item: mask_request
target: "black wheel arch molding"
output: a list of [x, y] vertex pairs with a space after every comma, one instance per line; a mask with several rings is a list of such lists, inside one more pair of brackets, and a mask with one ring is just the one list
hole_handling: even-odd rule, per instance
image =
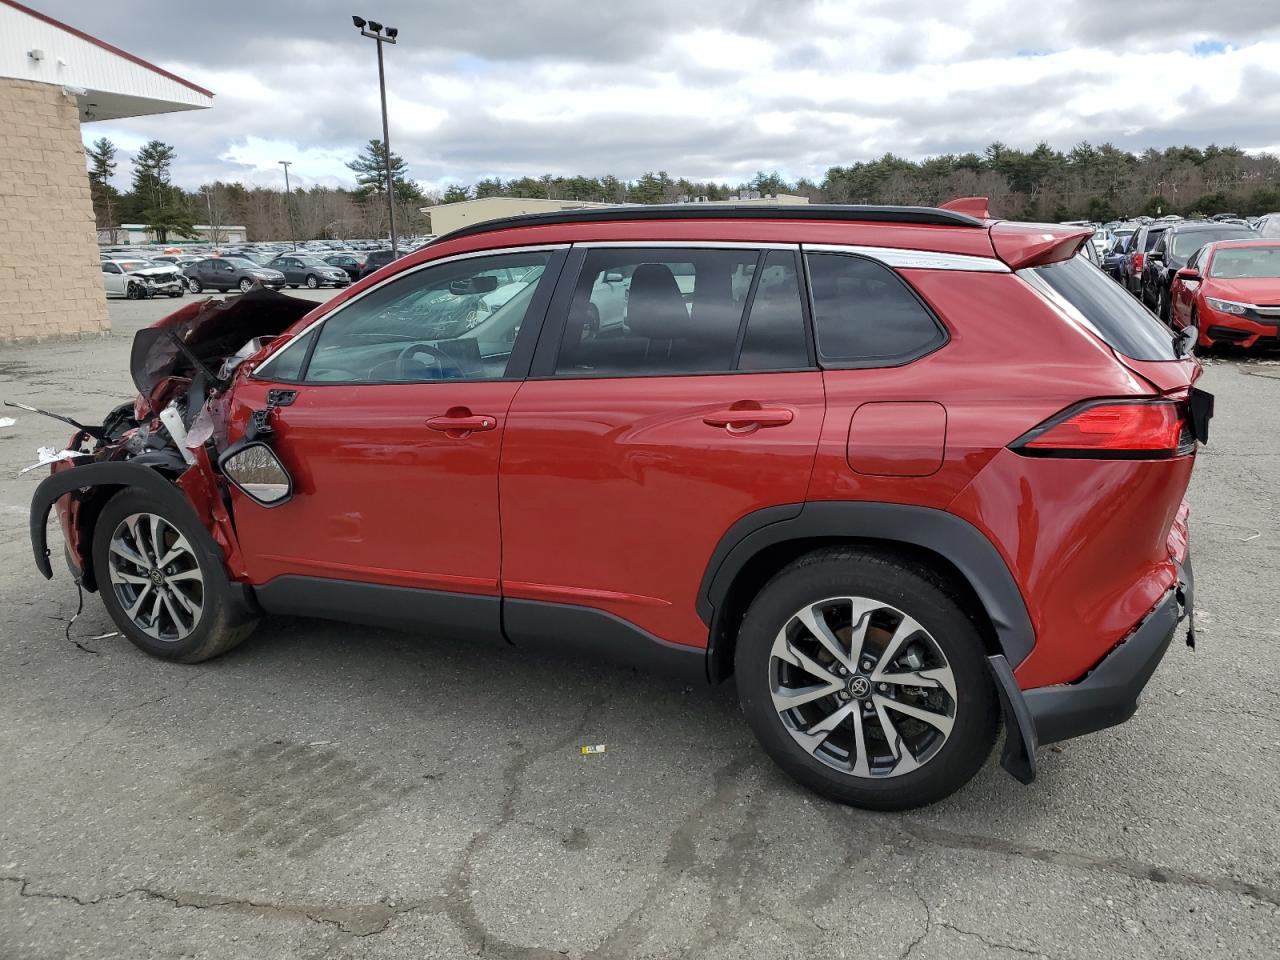
[[765, 508], [744, 516], [726, 531], [713, 552], [704, 573], [697, 600], [697, 612], [709, 629], [708, 671], [712, 680], [723, 678], [724, 655], [720, 642], [723, 612], [736, 579], [761, 552], [791, 542], [833, 540], [863, 540], [911, 547], [939, 555], [957, 569], [977, 598], [994, 631], [1000, 654], [1015, 668], [1029, 654], [1035, 643], [1035, 634], [1022, 595], [1005, 560], [984, 533], [960, 517], [935, 508], [889, 503], [854, 501], [811, 501]]

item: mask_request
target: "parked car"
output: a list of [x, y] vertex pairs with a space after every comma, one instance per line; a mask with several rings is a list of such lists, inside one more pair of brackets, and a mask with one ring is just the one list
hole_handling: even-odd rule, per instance
[[162, 254], [150, 258], [153, 263], [160, 264], [165, 263], [170, 264], [180, 272], [187, 266], [198, 261], [203, 257], [185, 254]]
[[101, 263], [105, 295], [109, 297], [115, 296], [137, 299], [149, 298], [159, 294], [175, 297], [182, 297], [186, 291], [177, 268], [170, 264], [158, 264], [147, 260], [103, 259]]
[[289, 287], [305, 286], [312, 289], [324, 286], [342, 287], [351, 284], [351, 279], [344, 269], [330, 264], [316, 256], [300, 252], [280, 255], [270, 262], [270, 266], [282, 273]]
[[1280, 240], [1253, 239], [1212, 242], [1204, 245], [1174, 277], [1170, 294], [1171, 322], [1175, 329], [1197, 328], [1199, 344], [1207, 349], [1223, 343], [1247, 348], [1280, 345]]
[[397, 259], [390, 249], [378, 249], [370, 252], [365, 259], [365, 264], [360, 273], [359, 280], [367, 276]]
[[204, 259], [188, 266], [183, 270], [188, 288], [194, 293], [199, 293], [206, 289], [224, 292], [236, 289], [245, 294], [258, 284], [278, 291], [285, 285], [285, 276], [278, 270], [260, 265], [244, 257], [218, 257]]
[[1103, 252], [1101, 267], [1106, 274], [1118, 282], [1123, 283], [1122, 269], [1127, 253], [1128, 246], [1136, 231], [1130, 231], [1116, 235], [1107, 249]]
[[1280, 213], [1271, 213], [1260, 217], [1254, 227], [1263, 238], [1275, 238], [1280, 239]]
[[[1036, 776], [1036, 747], [1125, 721], [1193, 601], [1185, 493], [1212, 408], [1187, 344], [1079, 256], [1088, 229], [991, 221], [981, 200], [945, 208], [640, 206], [566, 211], [465, 226], [386, 269], [358, 295], [317, 305], [265, 291], [179, 313], [136, 335], [132, 359], [139, 395], [69, 441], [78, 457], [55, 464], [33, 495], [30, 523], [36, 566], [51, 577], [46, 519], [56, 503], [76, 580], [99, 593], [120, 631], [145, 652], [186, 663], [208, 659], [240, 643], [265, 611], [405, 627], [588, 659], [615, 657], [714, 682], [734, 676], [743, 713], [765, 750], [797, 781], [838, 802], [902, 810], [948, 796], [983, 767], [1004, 721], [1003, 765], [1025, 782]], [[411, 305], [489, 296], [516, 270], [523, 285], [477, 323], [421, 323]], [[625, 323], [605, 336], [586, 323], [592, 289], [611, 271], [630, 275]], [[213, 433], [188, 466], [181, 437], [211, 408]], [[676, 273], [693, 273], [687, 297]]]
[[322, 258], [326, 264], [340, 268], [345, 271], [352, 282], [359, 279], [365, 264], [364, 259], [354, 254], [348, 253], [333, 253]]
[[1152, 221], [1139, 227], [1135, 235], [1128, 246], [1125, 259], [1121, 266], [1121, 280], [1126, 289], [1135, 297], [1141, 297], [1142, 275], [1147, 254], [1154, 248], [1163, 232], [1172, 225], [1166, 221]]
[[1189, 262], [1190, 258], [1206, 243], [1222, 240], [1257, 238], [1257, 232], [1245, 226], [1211, 221], [1182, 221], [1172, 225], [1161, 234], [1155, 245], [1146, 256], [1141, 277], [1141, 298], [1144, 304], [1153, 309], [1162, 320], [1169, 321], [1170, 309], [1170, 286], [1175, 273]]

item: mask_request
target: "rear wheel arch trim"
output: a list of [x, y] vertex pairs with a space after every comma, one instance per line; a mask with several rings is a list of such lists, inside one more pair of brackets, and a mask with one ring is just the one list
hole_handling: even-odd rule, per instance
[[764, 550], [795, 541], [839, 538], [870, 539], [928, 550], [948, 560], [968, 582], [994, 628], [1002, 654], [1015, 669], [1033, 649], [1036, 637], [1026, 607], [1009, 567], [990, 540], [973, 525], [953, 514], [927, 507], [873, 502], [814, 501], [765, 508], [744, 516], [729, 529], [714, 549], [705, 571], [697, 599], [697, 613], [710, 629], [707, 672], [716, 679], [718, 620], [737, 576]]

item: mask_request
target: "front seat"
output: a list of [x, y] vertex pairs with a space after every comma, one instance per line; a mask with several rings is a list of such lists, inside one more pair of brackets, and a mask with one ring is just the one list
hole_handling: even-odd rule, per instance
[[629, 289], [625, 325], [633, 335], [647, 339], [646, 360], [668, 367], [672, 353], [672, 342], [688, 336], [691, 328], [690, 316], [677, 282], [671, 271], [665, 264], [646, 263], [638, 266], [633, 273]]

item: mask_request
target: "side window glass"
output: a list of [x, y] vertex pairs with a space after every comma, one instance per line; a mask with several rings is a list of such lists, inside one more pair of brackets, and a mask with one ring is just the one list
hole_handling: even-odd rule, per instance
[[710, 373], [731, 370], [757, 250], [653, 249], [607, 249], [589, 250], [574, 291], [555, 370], [561, 376], [642, 376]]
[[102, 268], [103, 272], [108, 273], [116, 274], [120, 272], [118, 267], [111, 263], [103, 261]]
[[315, 340], [319, 328], [317, 327], [295, 340], [273, 358], [268, 369], [269, 373], [264, 372], [263, 376], [269, 376], [272, 380], [295, 382], [300, 379], [302, 370], [311, 342]]
[[739, 370], [779, 370], [803, 368], [809, 366], [800, 287], [795, 255], [791, 252], [774, 250], [767, 254], [751, 306], [738, 363]]
[[812, 291], [815, 334], [819, 361], [836, 365], [875, 366], [905, 362], [923, 355], [945, 342], [945, 332], [919, 299], [894, 271], [870, 259], [840, 254], [809, 254], [807, 259]]
[[[305, 376], [306, 382], [365, 383], [495, 379], [503, 378], [514, 343], [552, 253], [529, 252], [467, 259], [416, 270], [339, 309], [322, 324]], [[265, 377], [277, 376], [272, 364], [261, 374]], [[297, 348], [289, 347], [282, 357]]]

